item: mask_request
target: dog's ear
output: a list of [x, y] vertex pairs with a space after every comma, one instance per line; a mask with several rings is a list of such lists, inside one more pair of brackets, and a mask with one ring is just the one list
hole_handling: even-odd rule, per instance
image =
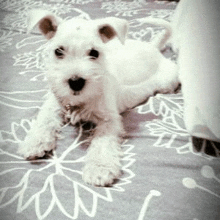
[[42, 34], [48, 39], [51, 39], [55, 34], [58, 26], [62, 21], [62, 19], [56, 16], [50, 12], [43, 10], [32, 10], [29, 14], [27, 24], [28, 33], [37, 25]]
[[126, 37], [128, 29], [128, 23], [126, 20], [113, 17], [108, 17], [110, 18], [100, 19], [99, 22], [98, 29], [98, 33], [104, 43], [106, 43], [112, 39], [116, 36], [118, 37], [122, 44], [124, 44]]

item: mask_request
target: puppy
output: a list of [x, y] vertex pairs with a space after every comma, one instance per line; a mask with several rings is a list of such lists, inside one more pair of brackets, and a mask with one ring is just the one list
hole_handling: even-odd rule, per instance
[[57, 136], [57, 132], [60, 131], [62, 124], [62, 118], [74, 125], [80, 121], [91, 121], [96, 124], [92, 140], [88, 150], [83, 171], [83, 180], [91, 185], [102, 186], [110, 185], [121, 175], [120, 166], [120, 159], [122, 155], [120, 144], [120, 140], [123, 133], [123, 127], [120, 114], [127, 109], [132, 108], [144, 101], [156, 92], [172, 92], [178, 86], [178, 77], [176, 65], [161, 54], [160, 50], [164, 45], [171, 33], [170, 25], [167, 21], [152, 19], [144, 19], [139, 22], [147, 22], [165, 27], [165, 33], [158, 37], [155, 41], [148, 43], [126, 39], [126, 35], [128, 30], [128, 21], [113, 17], [95, 20], [86, 20], [75, 18], [65, 21], [49, 12], [37, 10], [31, 12], [29, 23], [29, 30], [38, 25], [39, 30], [50, 42], [49, 50], [50, 58], [47, 64], [48, 68], [47, 75], [48, 81], [50, 88], [49, 94], [30, 130], [25, 139], [20, 145], [19, 151], [26, 158], [30, 159], [44, 156], [45, 152], [55, 149]]

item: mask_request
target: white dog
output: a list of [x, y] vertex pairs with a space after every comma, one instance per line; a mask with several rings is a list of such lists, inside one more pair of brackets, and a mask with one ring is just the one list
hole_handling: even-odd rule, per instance
[[110, 185], [120, 176], [120, 158], [122, 154], [120, 146], [120, 138], [123, 133], [123, 128], [120, 113], [141, 103], [156, 92], [173, 92], [178, 85], [177, 67], [174, 63], [167, 59], [160, 53], [159, 49], [163, 47], [171, 32], [171, 30], [168, 22], [162, 20], [148, 19], [142, 21], [166, 27], [165, 33], [159, 37], [152, 43], [146, 43], [133, 40], [126, 40], [126, 36], [128, 28], [128, 21], [117, 18], [107, 18], [95, 20], [86, 20], [74, 18], [70, 20], [64, 21], [60, 18], [48, 12], [36, 10], [32, 12], [29, 22], [29, 27], [30, 31], [37, 24], [41, 32], [50, 42], [50, 49], [51, 55], [48, 67], [47, 77], [50, 85], [50, 90], [48, 98], [42, 107], [37, 118], [24, 141], [19, 148], [19, 152], [29, 159], [44, 156], [46, 152], [54, 149], [57, 136], [57, 131], [61, 130], [62, 120], [61, 114], [74, 125], [80, 121], [93, 121], [96, 125], [93, 137], [87, 153], [83, 175], [84, 181], [93, 185], [101, 186]]

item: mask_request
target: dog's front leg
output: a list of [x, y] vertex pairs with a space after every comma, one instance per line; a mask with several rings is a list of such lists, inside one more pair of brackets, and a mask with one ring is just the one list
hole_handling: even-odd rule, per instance
[[36, 120], [32, 121], [30, 130], [28, 131], [27, 135], [24, 140], [20, 144], [18, 152], [28, 159], [32, 159], [45, 156], [45, 152], [52, 151], [55, 147], [55, 143], [57, 136], [57, 132], [61, 127], [62, 121], [60, 117], [59, 116], [60, 110], [60, 106], [57, 100], [52, 92], [49, 92], [47, 99], [41, 108]]
[[88, 152], [86, 157], [85, 166], [83, 170], [83, 177], [84, 181], [93, 185], [98, 186], [105, 186], [110, 185], [119, 177], [121, 173], [121, 169], [120, 160], [123, 154], [121, 150], [121, 137], [124, 131], [123, 128], [121, 117], [118, 111], [117, 98], [117, 86], [114, 80], [109, 78], [103, 87], [105, 88], [103, 95], [98, 97], [98, 99], [93, 103], [96, 103], [94, 113], [98, 113], [99, 117], [96, 122], [96, 126], [93, 138], [89, 147]]
[[111, 185], [114, 181], [116, 179], [120, 176], [121, 172], [121, 168], [120, 159], [123, 154], [121, 150], [119, 133], [123, 131], [122, 126], [121, 120], [119, 114], [118, 117], [107, 121], [103, 121], [98, 124], [96, 128], [95, 135], [88, 150], [87, 156], [86, 157], [85, 166], [83, 170], [83, 180], [88, 183], [97, 186], [106, 186]]

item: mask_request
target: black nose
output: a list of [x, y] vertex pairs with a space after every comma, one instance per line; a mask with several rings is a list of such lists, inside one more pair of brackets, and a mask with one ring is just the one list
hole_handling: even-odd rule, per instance
[[78, 78], [70, 78], [68, 81], [68, 83], [70, 87], [72, 90], [78, 92], [76, 91], [81, 91], [85, 85], [86, 80], [80, 77], [76, 77]]

